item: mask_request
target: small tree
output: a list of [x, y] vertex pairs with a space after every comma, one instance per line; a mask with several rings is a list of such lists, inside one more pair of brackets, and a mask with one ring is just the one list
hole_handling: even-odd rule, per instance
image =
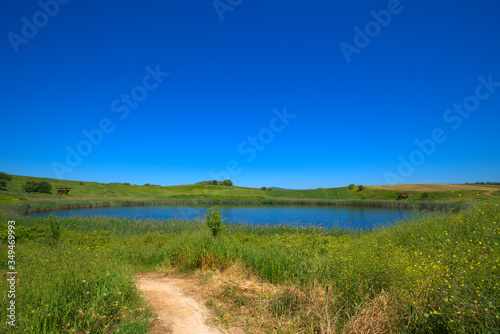
[[52, 185], [49, 183], [45, 181], [43, 181], [36, 184], [36, 188], [35, 191], [41, 193], [48, 193], [50, 194], [52, 189]]
[[213, 180], [212, 183], [214, 185], [218, 185], [218, 181], [217, 180]]
[[0, 180], [0, 190], [7, 190], [7, 181], [3, 180]]
[[223, 181], [223, 185], [228, 186], [232, 186], [233, 184], [231, 180], [228, 179]]
[[364, 186], [363, 185], [359, 185], [358, 187], [358, 191], [362, 191], [364, 188]]
[[221, 215], [219, 208], [216, 206], [217, 207], [213, 207], [209, 208], [209, 209], [205, 215], [207, 225], [211, 231], [213, 236], [216, 237], [221, 233], [222, 229], [222, 223], [228, 218], [222, 218]]
[[264, 185], [262, 188], [261, 186], [261, 190], [265, 191], [267, 189]]
[[37, 183], [33, 181], [27, 181], [25, 185], [23, 186], [23, 190], [26, 192], [35, 192], [37, 188]]
[[351, 190], [354, 189], [355, 185], [353, 184], [351, 184], [347, 187]]
[[0, 180], [11, 181], [13, 177], [11, 176], [13, 175], [6, 174], [8, 173], [0, 172]]
[[52, 185], [49, 183], [45, 181], [37, 182], [39, 183], [32, 181], [27, 181], [25, 185], [23, 186], [23, 190], [27, 192], [31, 192], [48, 193], [50, 194], [52, 189]]

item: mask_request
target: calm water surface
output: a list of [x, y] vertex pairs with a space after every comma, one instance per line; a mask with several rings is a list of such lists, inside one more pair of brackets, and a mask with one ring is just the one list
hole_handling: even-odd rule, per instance
[[[326, 227], [365, 229], [390, 224], [410, 216], [411, 212], [405, 210], [385, 208], [359, 207], [317, 206], [220, 206], [222, 216], [229, 219], [225, 223], [238, 223], [268, 225], [286, 224], [291, 225], [312, 225]], [[135, 207], [118, 207], [60, 210], [34, 214], [29, 216], [47, 216], [51, 214], [63, 217], [85, 216], [86, 217], [99, 216], [116, 217], [134, 219], [203, 219], [208, 207], [200, 206], [196, 207], [184, 206], [139, 206]]]

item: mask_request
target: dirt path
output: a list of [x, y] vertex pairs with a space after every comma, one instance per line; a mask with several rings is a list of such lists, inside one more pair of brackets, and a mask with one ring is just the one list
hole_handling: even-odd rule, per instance
[[157, 334], [169, 333], [176, 334], [216, 334], [227, 333], [209, 324], [210, 313], [201, 300], [190, 296], [185, 280], [169, 277], [159, 273], [145, 273], [138, 276], [138, 288], [148, 300], [154, 311], [157, 315], [157, 319], [153, 322], [153, 332]]

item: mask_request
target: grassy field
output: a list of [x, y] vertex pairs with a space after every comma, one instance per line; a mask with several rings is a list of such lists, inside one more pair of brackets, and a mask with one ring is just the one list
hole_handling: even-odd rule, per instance
[[[134, 274], [140, 271], [175, 271], [198, 277], [203, 284], [209, 284], [217, 277], [224, 277], [218, 289], [212, 289], [208, 306], [212, 308], [218, 322], [229, 327], [238, 325], [248, 332], [313, 333], [358, 333], [370, 330], [377, 333], [491, 333], [500, 331], [500, 227], [499, 192], [457, 185], [424, 188], [420, 185], [395, 189], [380, 187], [318, 189], [314, 190], [264, 190], [250, 188], [195, 185], [169, 187], [104, 184], [54, 180], [45, 180], [57, 187], [72, 187], [69, 196], [24, 193], [21, 186], [28, 180], [39, 182], [43, 179], [14, 176], [5, 190], [0, 190], [0, 311], [0, 333], [147, 333], [153, 315], [135, 287]], [[424, 213], [390, 227], [368, 231], [329, 230], [283, 226], [257, 227], [242, 225], [226, 225], [220, 237], [213, 237], [204, 222], [171, 220], [158, 221], [109, 218], [61, 218], [21, 217], [18, 212], [46, 210], [65, 207], [191, 203], [243, 203], [249, 201], [257, 203], [368, 205], [373, 206], [408, 206], [423, 205], [452, 208], [465, 203], [468, 207], [443, 215]], [[7, 315], [9, 220], [15, 220], [17, 288], [16, 294], [18, 321], [14, 330], [3, 321]], [[393, 201], [402, 190], [410, 194], [409, 201]]]
[[[447, 216], [424, 214], [387, 228], [364, 232], [287, 227], [254, 227], [242, 225], [229, 225], [220, 237], [214, 238], [203, 222], [133, 220], [104, 218], [16, 218], [16, 255], [20, 277], [16, 300], [21, 305], [18, 332], [71, 333], [81, 331], [93, 333], [145, 333], [152, 315], [134, 288], [132, 274], [137, 271], [178, 269], [189, 273], [200, 268], [209, 273], [226, 270], [238, 264], [246, 276], [274, 285], [272, 290], [253, 292], [229, 280], [224, 290], [213, 296], [215, 302], [209, 303], [221, 323], [230, 326], [243, 323], [249, 331], [259, 330], [286, 332], [347, 332], [371, 326], [380, 332], [434, 332], [445, 333], [496, 332], [500, 327], [500, 282], [500, 209], [497, 202], [481, 201], [464, 211]], [[5, 223], [1, 230], [0, 260], [3, 277], [7, 268], [7, 231]], [[6, 294], [7, 282], [2, 278], [0, 293]], [[0, 317], [5, 318], [6, 306], [2, 303]], [[10, 332], [4, 322], [0, 326], [1, 332]]]
[[[408, 202], [421, 206], [418, 202], [447, 202], [466, 203], [497, 195], [500, 191], [500, 186], [448, 185], [413, 185], [395, 186], [395, 190], [388, 186], [376, 186], [364, 187], [360, 192], [357, 186], [352, 189], [345, 187], [308, 190], [296, 190], [262, 189], [233, 186], [222, 186], [198, 184], [165, 187], [154, 185], [130, 185], [108, 184], [90, 182], [68, 181], [20, 176], [13, 176], [12, 180], [8, 182], [6, 190], [0, 190], [0, 205], [6, 210], [12, 210], [25, 213], [62, 208], [131, 205], [156, 205], [182, 202], [188, 204], [209, 203], [220, 204], [226, 203], [237, 204], [249, 203], [312, 204], [327, 204], [334, 201], [343, 201], [360, 205], [369, 205], [372, 200], [376, 207], [382, 205], [391, 206], [408, 204], [395, 203], [399, 193], [404, 192], [410, 193]], [[27, 181], [39, 182], [44, 181], [49, 182], [53, 187], [51, 194], [41, 193], [26, 193], [22, 187]], [[56, 188], [71, 188], [69, 195], [56, 195]], [[364, 204], [352, 201], [365, 201]]]

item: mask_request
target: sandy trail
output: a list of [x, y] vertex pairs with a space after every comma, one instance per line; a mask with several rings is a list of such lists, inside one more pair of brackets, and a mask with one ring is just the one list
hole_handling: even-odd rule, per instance
[[210, 315], [209, 311], [201, 301], [185, 294], [186, 284], [182, 279], [171, 278], [159, 273], [145, 273], [138, 276], [138, 288], [148, 300], [154, 311], [157, 315], [157, 319], [153, 322], [153, 332], [157, 334], [169, 333], [176, 334], [218, 334], [226, 332], [209, 325], [207, 320], [209, 319]]

